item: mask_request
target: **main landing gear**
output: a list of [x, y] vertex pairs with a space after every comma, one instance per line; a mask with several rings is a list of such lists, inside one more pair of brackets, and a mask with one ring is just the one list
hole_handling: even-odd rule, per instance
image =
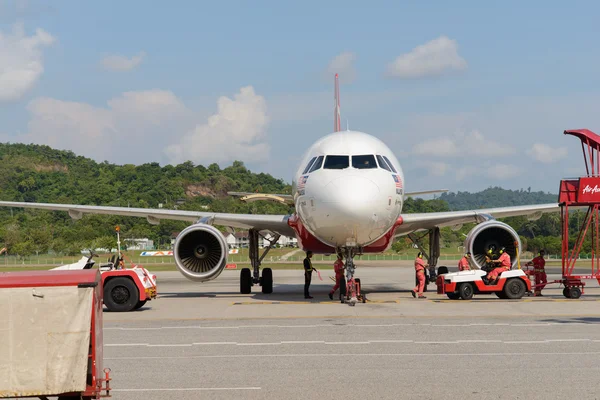
[[[252, 272], [250, 268], [242, 268], [240, 276], [240, 294], [250, 294], [252, 290], [253, 285], [258, 284], [262, 286], [262, 293], [269, 294], [273, 292], [273, 277], [271, 268], [264, 268], [262, 271], [262, 277], [260, 277], [260, 266], [262, 261], [269, 251], [279, 239], [281, 235], [277, 234], [271, 239], [267, 239], [254, 229], [249, 229], [249, 256], [252, 267]], [[260, 237], [269, 241], [269, 246], [264, 249], [263, 253], [259, 257], [259, 237]]]
[[341, 295], [341, 303], [347, 303], [351, 306], [353, 306], [358, 302], [366, 303], [366, 295], [362, 292], [360, 279], [354, 278], [355, 267], [354, 265], [353, 258], [358, 254], [357, 249], [353, 248], [342, 248], [340, 250], [345, 258], [346, 278], [346, 285], [345, 290]]

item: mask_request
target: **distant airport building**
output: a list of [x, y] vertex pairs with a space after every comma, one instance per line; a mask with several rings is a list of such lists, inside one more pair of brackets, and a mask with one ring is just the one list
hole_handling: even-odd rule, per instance
[[141, 238], [139, 239], [124, 239], [124, 242], [127, 248], [127, 250], [154, 250], [154, 241], [147, 238]]

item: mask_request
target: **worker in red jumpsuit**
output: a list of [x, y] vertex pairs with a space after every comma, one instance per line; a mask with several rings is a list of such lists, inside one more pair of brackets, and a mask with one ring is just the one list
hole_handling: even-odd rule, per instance
[[342, 282], [344, 278], [344, 272], [345, 266], [344, 268], [343, 258], [341, 254], [337, 254], [337, 259], [334, 264], [335, 278], [336, 282], [329, 294], [329, 298], [333, 301], [333, 295], [339, 287], [341, 294], [341, 288]]
[[461, 271], [470, 270], [470, 263], [471, 253], [469, 252], [467, 252], [461, 259], [458, 264], [458, 270]]
[[418, 282], [417, 286], [411, 291], [414, 298], [417, 298], [417, 292], [418, 294], [418, 298], [427, 298], [423, 294], [425, 283], [426, 278], [425, 273], [425, 269], [428, 265], [423, 259], [423, 253], [420, 251], [414, 261], [415, 271]]
[[487, 278], [490, 284], [495, 281], [502, 272], [510, 270], [511, 266], [511, 262], [510, 255], [506, 251], [505, 247], [501, 247], [499, 254], [500, 254], [497, 260], [492, 260], [489, 262], [496, 264], [500, 264], [499, 267], [494, 268], [491, 272], [488, 273]]
[[542, 296], [541, 291], [546, 286], [547, 282], [547, 276], [545, 270], [545, 262], [544, 257], [545, 253], [543, 249], [538, 253], [538, 257], [536, 257], [525, 265], [530, 266], [534, 265], [534, 273], [535, 285], [534, 296]]

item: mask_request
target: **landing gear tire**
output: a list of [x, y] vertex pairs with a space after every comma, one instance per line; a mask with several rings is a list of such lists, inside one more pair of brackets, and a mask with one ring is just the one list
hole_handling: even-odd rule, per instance
[[110, 279], [104, 288], [104, 303], [110, 311], [119, 312], [127, 312], [133, 310], [139, 300], [139, 291], [132, 279], [124, 277], [115, 277]]
[[240, 293], [243, 294], [251, 294], [252, 280], [251, 272], [249, 268], [244, 268], [241, 270], [240, 277]]
[[464, 300], [468, 300], [472, 299], [474, 293], [473, 286], [469, 283], [461, 283], [459, 287], [458, 291], [460, 298]]
[[581, 290], [577, 287], [571, 287], [569, 292], [570, 296], [570, 298], [575, 299], [576, 299], [580, 298], [581, 294]]
[[448, 272], [448, 267], [444, 266], [440, 266], [438, 269], [437, 274], [438, 276], [443, 274], [447, 274], [449, 271]]
[[262, 293], [264, 294], [268, 294], [272, 293], [273, 289], [273, 282], [272, 269], [270, 268], [264, 268], [262, 272], [261, 285], [262, 283]]
[[564, 297], [569, 298], [570, 298], [570, 291], [568, 287], [566, 287], [563, 289], [563, 293]]
[[451, 300], [458, 300], [460, 297], [460, 295], [456, 293], [447, 293], [447, 297]]
[[506, 283], [504, 287], [503, 291], [505, 295], [508, 299], [519, 299], [523, 297], [526, 292], [526, 286], [524, 282], [519, 278], [514, 279], [509, 279]]

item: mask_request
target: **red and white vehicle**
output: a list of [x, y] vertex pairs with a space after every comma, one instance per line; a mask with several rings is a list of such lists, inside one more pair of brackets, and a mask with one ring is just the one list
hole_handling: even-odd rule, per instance
[[459, 299], [468, 300], [472, 298], [474, 294], [489, 294], [493, 293], [502, 299], [520, 299], [527, 293], [531, 292], [531, 281], [522, 269], [517, 269], [502, 272], [494, 284], [486, 284], [482, 278], [488, 275], [486, 271], [479, 269], [447, 273], [438, 275], [436, 282], [438, 294], [446, 294], [449, 298], [454, 300]]
[[[154, 299], [157, 295], [157, 282], [156, 275], [152, 274], [146, 269], [137, 265], [132, 268], [124, 268], [121, 257], [115, 261], [99, 265], [103, 284], [103, 302], [109, 311], [120, 312], [126, 312], [138, 309], [145, 305], [147, 301]], [[80, 260], [75, 263], [61, 266], [52, 270], [76, 270], [91, 269], [96, 262], [92, 259], [94, 254], [88, 257], [83, 256]]]

